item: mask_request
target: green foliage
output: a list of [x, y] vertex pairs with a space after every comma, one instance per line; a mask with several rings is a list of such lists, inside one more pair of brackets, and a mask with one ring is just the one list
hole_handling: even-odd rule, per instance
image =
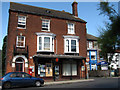
[[109, 2], [105, 1], [107, 2], [103, 1], [105, 2], [100, 2], [99, 7], [98, 11], [99, 9], [100, 11], [100, 15], [102, 14], [108, 16], [108, 17], [111, 22], [106, 24], [106, 28], [102, 28], [100, 31], [100, 35], [98, 41], [98, 42], [100, 45], [101, 51], [102, 49], [101, 53], [106, 60], [107, 58], [107, 53], [115, 53], [113, 52], [117, 49], [120, 49], [120, 16], [118, 14], [113, 8], [114, 5], [110, 5]]
[[7, 36], [5, 36], [3, 40], [2, 53], [2, 75], [6, 74], [5, 73], [5, 64], [6, 56], [6, 52], [7, 40]]

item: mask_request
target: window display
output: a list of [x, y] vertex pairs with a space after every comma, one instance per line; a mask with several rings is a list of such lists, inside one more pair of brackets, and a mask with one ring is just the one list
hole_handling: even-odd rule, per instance
[[53, 74], [52, 67], [52, 63], [46, 63], [46, 77], [50, 76], [54, 76], [51, 74]]
[[45, 77], [45, 65], [43, 65], [39, 64], [38, 67], [38, 75], [40, 75], [40, 77]]

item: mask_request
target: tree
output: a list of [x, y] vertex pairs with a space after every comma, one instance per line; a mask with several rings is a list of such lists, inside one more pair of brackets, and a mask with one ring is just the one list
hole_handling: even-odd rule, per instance
[[101, 54], [107, 61], [107, 53], [113, 53], [118, 49], [120, 49], [120, 17], [116, 10], [112, 7], [114, 7], [114, 5], [109, 5], [111, 4], [107, 1], [101, 1], [99, 5], [99, 6], [98, 10], [100, 11], [100, 15], [103, 14], [101, 15], [107, 16], [110, 21], [111, 22], [107, 22], [105, 26], [106, 26], [106, 28], [102, 28], [100, 31], [100, 35], [98, 41], [98, 42], [100, 45], [101, 50]]
[[5, 36], [3, 40], [2, 53], [2, 75], [6, 74], [5, 73], [5, 66], [6, 56], [6, 52], [7, 40], [7, 36]]

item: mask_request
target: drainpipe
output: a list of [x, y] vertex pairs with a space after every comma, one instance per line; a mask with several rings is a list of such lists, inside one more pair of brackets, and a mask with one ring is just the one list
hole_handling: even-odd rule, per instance
[[72, 59], [70, 59], [70, 69], [71, 73], [70, 80], [72, 80]]
[[56, 56], [57, 54], [57, 39], [55, 37], [56, 43]]

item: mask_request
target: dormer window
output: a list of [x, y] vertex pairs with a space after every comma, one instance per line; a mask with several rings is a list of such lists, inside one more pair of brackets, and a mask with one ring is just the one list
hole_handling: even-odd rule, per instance
[[26, 27], [26, 16], [18, 16], [18, 27], [16, 28], [25, 29]]
[[50, 20], [46, 19], [42, 19], [42, 31], [50, 31]]
[[16, 47], [25, 47], [25, 36], [17, 36], [16, 45]]
[[75, 32], [74, 23], [68, 23], [68, 34], [75, 34]]

